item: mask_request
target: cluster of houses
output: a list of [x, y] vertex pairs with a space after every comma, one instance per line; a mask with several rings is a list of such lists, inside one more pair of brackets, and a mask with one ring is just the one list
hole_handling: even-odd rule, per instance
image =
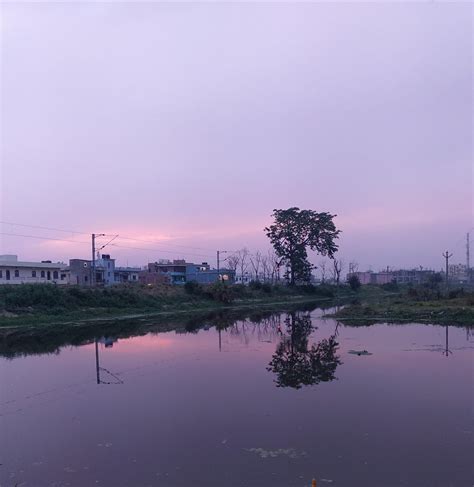
[[[115, 260], [108, 254], [100, 254], [94, 261], [85, 259], [70, 259], [68, 264], [61, 262], [53, 262], [49, 260], [38, 262], [19, 261], [17, 255], [0, 255], [0, 284], [47, 283], [54, 283], [60, 285], [77, 285], [86, 286], [95, 285], [106, 286], [124, 283], [139, 283], [151, 285], [162, 284], [182, 285], [188, 282], [193, 281], [203, 284], [209, 284], [220, 280], [235, 283], [247, 284], [256, 277], [246, 272], [243, 276], [236, 275], [235, 271], [228, 269], [212, 269], [206, 261], [199, 264], [188, 262], [184, 260], [161, 260], [148, 264], [144, 267], [123, 267], [117, 266]], [[378, 272], [367, 271], [348, 274], [348, 279], [351, 274], [356, 275], [362, 285], [371, 284], [379, 285], [395, 282], [401, 284], [421, 284], [429, 281], [435, 270], [419, 269], [407, 270], [389, 270]], [[461, 284], [473, 281], [466, 265], [458, 264], [449, 267], [449, 279]], [[266, 281], [265, 276], [258, 276], [259, 280]]]
[[54, 283], [60, 285], [77, 285], [88, 286], [93, 284], [106, 286], [123, 283], [133, 283], [156, 284], [162, 283], [175, 284], [184, 284], [189, 281], [195, 281], [199, 283], [212, 283], [221, 280], [235, 282], [235, 273], [227, 269], [216, 270], [210, 268], [208, 263], [195, 264], [181, 260], [162, 260], [148, 264], [145, 268], [116, 266], [115, 260], [109, 254], [101, 254], [95, 261], [84, 259], [70, 259], [68, 264], [60, 262], [55, 263], [51, 261], [32, 262], [20, 261], [16, 255], [0, 255], [0, 284], [49, 283]]
[[[369, 271], [361, 272], [356, 272], [348, 274], [347, 279], [352, 275], [356, 275], [362, 285], [370, 284], [381, 285], [395, 282], [398, 284], [409, 284], [418, 285], [428, 282], [432, 276], [437, 272], [433, 270], [420, 268], [421, 269], [413, 269], [389, 270], [378, 272]], [[462, 264], [449, 265], [448, 272], [449, 280], [458, 284], [464, 284], [471, 281], [467, 266]]]

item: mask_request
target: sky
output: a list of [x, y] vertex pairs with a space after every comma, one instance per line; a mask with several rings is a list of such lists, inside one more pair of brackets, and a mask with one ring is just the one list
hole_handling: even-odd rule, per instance
[[271, 223], [272, 210], [294, 206], [337, 214], [335, 222], [341, 233], [339, 257], [346, 262], [357, 261], [360, 269], [419, 266], [441, 268], [445, 249], [454, 253], [453, 262], [465, 262], [465, 234], [473, 225], [473, 128], [472, 124], [473, 6], [467, 3], [413, 2], [281, 2], [175, 2], [76, 2], [3, 3], [1, 7], [1, 153], [0, 253], [18, 254], [21, 260], [89, 258], [91, 232], [112, 235], [99, 238], [100, 246], [119, 235], [106, 249], [122, 265], [141, 265], [164, 257], [215, 263], [215, 250], [267, 250], [270, 246], [262, 228]]

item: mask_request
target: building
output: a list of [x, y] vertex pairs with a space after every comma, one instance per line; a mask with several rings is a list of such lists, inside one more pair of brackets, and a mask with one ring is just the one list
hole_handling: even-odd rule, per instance
[[371, 271], [367, 271], [365, 272], [356, 272], [347, 274], [347, 279], [348, 281], [352, 275], [353, 277], [353, 275], [357, 277], [361, 285], [373, 284], [372, 283], [372, 277], [374, 273]]
[[[71, 259], [69, 262], [68, 272], [69, 270], [69, 282], [70, 284], [87, 286], [91, 284], [93, 268], [92, 261], [87, 259]], [[109, 254], [104, 254], [98, 257], [95, 262], [95, 285], [111, 285], [115, 283], [115, 259], [111, 259]]]
[[90, 285], [91, 279], [91, 275], [92, 269], [90, 260], [82, 259], [70, 259], [68, 268], [69, 274], [69, 283], [77, 285]]
[[115, 267], [114, 274], [114, 283], [130, 283], [139, 282], [139, 277], [141, 270], [139, 267]]
[[468, 268], [466, 264], [450, 264], [448, 267], [448, 272], [449, 280], [454, 283], [461, 284], [470, 283]]
[[51, 261], [33, 262], [19, 261], [17, 255], [0, 255], [0, 284], [30, 284], [43, 283], [68, 284], [68, 274], [66, 264], [62, 263], [52, 263]]
[[111, 285], [115, 283], [115, 259], [112, 259], [109, 254], [103, 254], [95, 260], [95, 283], [98, 285]]
[[221, 279], [230, 283], [234, 283], [235, 273], [227, 269], [222, 269], [218, 272], [216, 269], [211, 269], [209, 264], [205, 261], [200, 264], [191, 263], [184, 260], [160, 260], [160, 261], [148, 264], [146, 269], [140, 273], [140, 282], [147, 284], [151, 284], [166, 283], [176, 285], [183, 285], [187, 282], [194, 281], [203, 284], [209, 284], [219, 280], [219, 274]]
[[[138, 282], [141, 269], [137, 267], [117, 267], [115, 264], [115, 259], [111, 258], [109, 254], [103, 254], [98, 256], [95, 262], [95, 284], [98, 286], [103, 285], [107, 286], [115, 284], [133, 282]], [[69, 276], [69, 283], [79, 285], [90, 285], [92, 274], [92, 261], [87, 259], [71, 259], [68, 266]]]
[[415, 269], [407, 270], [403, 269], [394, 271], [392, 271], [393, 276], [393, 280], [399, 284], [422, 284], [428, 282], [430, 278], [436, 272], [432, 270], [425, 270], [421, 268], [419, 269]]
[[349, 279], [351, 275], [356, 275], [362, 285], [372, 284], [373, 285], [381, 285], [393, 282], [400, 284], [421, 284], [429, 281], [430, 276], [434, 274], [433, 270], [416, 269], [406, 270], [402, 269], [400, 270], [389, 270], [378, 272], [369, 271], [352, 273], [347, 275], [347, 279]]

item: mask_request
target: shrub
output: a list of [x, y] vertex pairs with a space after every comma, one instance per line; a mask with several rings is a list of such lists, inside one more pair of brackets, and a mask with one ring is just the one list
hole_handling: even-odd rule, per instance
[[464, 289], [462, 288], [457, 288], [459, 289], [454, 289], [448, 292], [448, 299], [455, 299], [463, 296], [464, 294]]
[[184, 286], [185, 292], [188, 294], [192, 295], [196, 295], [201, 294], [202, 290], [202, 288], [200, 284], [196, 281], [191, 280], [193, 281], [187, 281]]
[[262, 283], [261, 290], [262, 288], [262, 291], [268, 294], [271, 294], [273, 290], [273, 286], [269, 283]]
[[348, 283], [350, 287], [353, 291], [358, 291], [361, 286], [360, 280], [359, 279], [357, 275], [353, 274], [349, 277], [348, 282]]
[[234, 294], [232, 286], [228, 286], [221, 282], [217, 282], [208, 286], [206, 290], [206, 295], [213, 300], [224, 303], [231, 303], [234, 299]]
[[399, 287], [397, 282], [395, 281], [391, 281], [393, 282], [382, 284], [381, 286], [383, 290], [388, 291], [395, 292], [399, 291]]

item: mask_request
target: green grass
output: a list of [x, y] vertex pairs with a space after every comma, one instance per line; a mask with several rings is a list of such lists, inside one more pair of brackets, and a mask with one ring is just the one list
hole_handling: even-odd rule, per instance
[[215, 309], [243, 308], [276, 305], [280, 303], [307, 302], [332, 299], [335, 293], [334, 289], [328, 286], [319, 288], [311, 287], [290, 288], [286, 286], [272, 286], [256, 284], [249, 286], [236, 285], [232, 286], [218, 284], [206, 286], [187, 286], [187, 288], [176, 286], [117, 286], [106, 288], [87, 288], [75, 286], [57, 286], [56, 285], [30, 285], [0, 286], [0, 327], [23, 326], [38, 326], [51, 324], [105, 320], [115, 318], [139, 317], [166, 314], [194, 313], [202, 310], [207, 311]]
[[367, 325], [384, 322], [395, 323], [413, 322], [454, 325], [474, 325], [474, 293], [466, 292], [452, 293], [452, 297], [432, 295], [427, 296], [423, 293], [415, 294], [411, 291], [403, 290], [397, 294], [388, 295], [383, 298], [373, 300], [363, 299], [344, 307], [330, 316], [352, 325]]

